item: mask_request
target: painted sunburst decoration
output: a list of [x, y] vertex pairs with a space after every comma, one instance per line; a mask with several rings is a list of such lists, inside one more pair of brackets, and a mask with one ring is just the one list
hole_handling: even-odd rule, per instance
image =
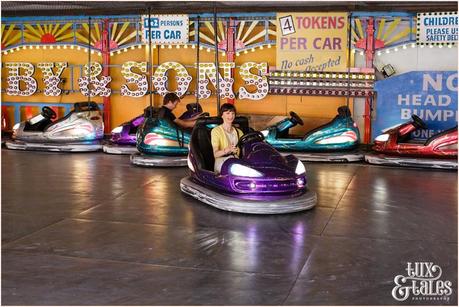
[[[384, 48], [398, 42], [403, 39], [409, 39], [411, 33], [416, 33], [416, 28], [413, 26], [411, 29], [410, 26], [403, 26], [401, 18], [396, 18], [393, 20], [388, 21], [383, 18], [376, 21], [376, 30], [377, 30], [375, 38], [375, 50], [379, 49]], [[355, 19], [355, 25], [355, 29], [352, 29], [351, 36], [352, 34], [352, 40], [356, 48], [365, 49], [366, 47], [366, 36], [363, 29], [362, 25], [362, 21], [359, 19]], [[394, 31], [397, 29], [399, 31]]]
[[[130, 27], [129, 26], [133, 24], [131, 22], [127, 22], [121, 23], [115, 22], [110, 24], [110, 32], [109, 49], [112, 50], [116, 49], [130, 42], [136, 38], [137, 32]], [[90, 40], [93, 47], [97, 49], [102, 49], [102, 28], [99, 23], [95, 23], [91, 25], [91, 36]], [[89, 38], [89, 24], [83, 22], [81, 32], [76, 32], [76, 37], [85, 44], [89, 43], [88, 36]]]
[[[275, 40], [276, 34], [275, 26], [274, 22], [269, 21], [268, 27], [262, 24], [266, 21], [256, 20], [254, 21], [237, 21], [235, 29], [235, 47], [236, 51], [250, 48], [250, 45], [263, 42], [265, 37], [271, 36], [272, 40]], [[215, 45], [215, 32], [213, 22], [205, 21], [206, 22], [201, 22], [200, 33], [199, 32], [200, 42], [206, 44]], [[226, 37], [228, 23], [223, 21], [217, 21], [217, 37], [218, 49], [221, 50], [227, 51], [227, 35]], [[194, 20], [190, 25], [190, 32], [189, 34], [190, 38], [195, 36]]]
[[73, 37], [73, 32], [66, 31], [72, 26], [72, 23], [67, 23], [61, 26], [58, 22], [57, 24], [37, 24], [33, 25], [29, 24], [24, 24], [26, 29], [24, 32], [24, 36], [28, 41], [33, 42], [38, 42], [44, 44], [52, 44], [63, 41], [69, 39]]
[[14, 31], [17, 25], [13, 24], [9, 25], [8, 29], [6, 24], [2, 24], [1, 29], [1, 48], [2, 50], [11, 45], [19, 41], [21, 37], [21, 32], [19, 31]]

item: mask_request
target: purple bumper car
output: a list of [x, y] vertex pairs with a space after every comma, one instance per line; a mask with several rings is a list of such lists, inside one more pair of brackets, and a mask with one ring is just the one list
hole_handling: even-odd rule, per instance
[[259, 132], [249, 132], [248, 121], [246, 117], [237, 117], [234, 122], [244, 133], [239, 142], [241, 153], [240, 158], [231, 158], [225, 161], [219, 174], [214, 172], [214, 159], [210, 133], [212, 128], [222, 123], [222, 119], [218, 117], [209, 117], [198, 120], [192, 133], [188, 158], [188, 165], [191, 171], [191, 175], [181, 180], [181, 191], [205, 203], [220, 209], [235, 212], [255, 214], [278, 214], [302, 211], [314, 207], [317, 201], [316, 193], [309, 190], [306, 185], [306, 174], [304, 165], [293, 155], [283, 156], [270, 145], [265, 142], [263, 135]]
[[129, 154], [138, 153], [136, 146], [136, 134], [138, 129], [144, 122], [146, 117], [150, 116], [150, 112], [152, 112], [152, 108], [148, 107], [144, 109], [144, 113], [124, 123], [119, 126], [114, 128], [111, 132], [111, 137], [109, 143], [103, 146], [103, 151], [110, 154]]

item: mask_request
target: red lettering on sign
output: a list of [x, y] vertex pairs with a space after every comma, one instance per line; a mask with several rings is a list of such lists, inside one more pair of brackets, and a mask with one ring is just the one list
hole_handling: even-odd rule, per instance
[[328, 16], [316, 17], [312, 16], [304, 17], [300, 16], [296, 17], [298, 29], [340, 29], [344, 27], [345, 23], [345, 17], [341, 16]]

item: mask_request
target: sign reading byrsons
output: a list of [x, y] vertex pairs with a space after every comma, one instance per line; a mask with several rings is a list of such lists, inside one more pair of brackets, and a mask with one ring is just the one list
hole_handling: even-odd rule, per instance
[[189, 23], [188, 15], [150, 15], [150, 19], [146, 16], [142, 16], [142, 38], [143, 42], [148, 44], [150, 35], [151, 35], [151, 44], [184, 44], [188, 43]]
[[456, 44], [458, 40], [458, 12], [438, 12], [434, 13], [417, 13], [417, 43], [420, 45], [435, 45]]
[[[233, 90], [234, 78], [231, 77], [231, 70], [235, 68], [235, 62], [219, 62], [219, 70], [214, 63], [199, 63], [198, 69], [199, 79], [199, 90], [195, 95], [202, 99], [210, 98], [211, 92], [208, 88], [210, 82], [216, 89], [218, 77], [220, 97], [232, 99], [236, 96]], [[152, 77], [152, 85], [161, 96], [173, 91], [179, 96], [185, 95], [189, 88], [192, 78], [185, 67], [181, 64], [176, 62], [165, 62], [158, 66]], [[240, 78], [252, 89], [247, 90], [244, 86], [238, 89], [238, 99], [260, 100], [268, 95], [268, 81], [266, 75], [268, 71], [267, 63], [246, 62], [241, 65], [239, 69]], [[33, 75], [36, 67], [31, 63], [17, 62], [8, 62], [4, 64], [8, 70], [6, 94], [10, 96], [32, 96], [37, 90], [37, 82]], [[112, 80], [110, 76], [101, 76], [103, 69], [101, 64], [97, 62], [92, 62], [84, 66], [84, 76], [78, 79], [79, 91], [85, 96], [99, 96], [106, 97], [112, 94], [109, 84]], [[148, 77], [144, 74], [147, 70], [147, 62], [128, 61], [122, 65], [121, 72], [127, 83], [121, 86], [121, 96], [140, 97], [144, 96], [148, 90]], [[66, 62], [47, 62], [36, 64], [42, 73], [45, 85], [44, 94], [48, 96], [58, 96], [63, 92], [59, 87], [62, 73], [68, 66]], [[177, 87], [175, 90], [168, 88], [168, 70], [174, 70]], [[143, 74], [133, 72], [134, 67]], [[254, 74], [251, 70], [257, 70], [259, 74]], [[223, 70], [223, 77], [219, 71]]]

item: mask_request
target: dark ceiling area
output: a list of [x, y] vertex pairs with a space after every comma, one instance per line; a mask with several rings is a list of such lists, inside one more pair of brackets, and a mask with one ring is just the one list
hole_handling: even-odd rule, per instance
[[434, 2], [424, 1], [415, 2], [411, 1], [1, 1], [1, 12], [3, 17], [44, 16], [54, 16], [59, 15], [63, 16], [80, 15], [118, 15], [145, 14], [150, 7], [153, 14], [185, 14], [212, 13], [215, 8], [218, 13], [251, 12], [306, 12], [310, 11], [319, 12], [337, 11], [398, 12], [424, 12], [457, 11], [457, 1]]

